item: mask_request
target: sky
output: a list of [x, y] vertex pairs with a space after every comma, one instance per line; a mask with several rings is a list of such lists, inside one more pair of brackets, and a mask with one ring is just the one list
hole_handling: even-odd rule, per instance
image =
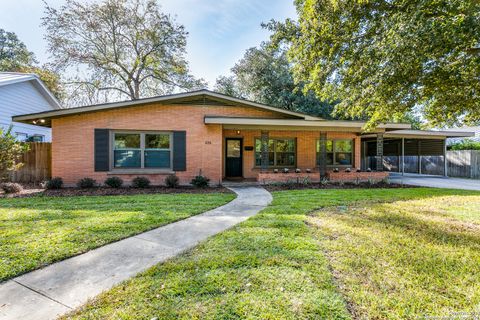
[[[175, 17], [176, 21], [184, 25], [189, 33], [187, 45], [187, 57], [193, 75], [198, 78], [203, 78], [209, 82], [210, 88], [214, 86], [216, 78], [221, 75], [228, 75], [231, 67], [240, 59], [248, 48], [258, 45], [269, 37], [269, 32], [261, 28], [260, 24], [272, 19], [283, 20], [289, 17], [294, 19], [296, 15], [293, 0], [158, 0], [164, 11]], [[41, 26], [41, 18], [45, 12], [42, 0], [0, 0], [0, 28], [16, 33], [20, 40], [24, 42], [29, 50], [34, 52], [39, 62], [44, 63], [48, 61], [49, 57], [43, 37], [44, 30]], [[49, 5], [59, 7], [65, 0], [46, 0]]]

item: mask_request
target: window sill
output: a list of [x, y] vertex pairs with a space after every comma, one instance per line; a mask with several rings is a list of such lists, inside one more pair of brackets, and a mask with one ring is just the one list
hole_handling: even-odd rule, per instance
[[139, 174], [139, 175], [146, 174], [174, 174], [175, 172], [170, 169], [113, 169], [115, 170], [108, 171], [107, 174], [110, 175], [120, 175]]
[[[295, 169], [298, 167], [294, 166], [269, 166], [265, 169], [282, 169], [286, 168], [291, 169]], [[260, 166], [255, 166], [251, 169], [256, 170], [261, 170], [264, 169]]]
[[[327, 168], [354, 168], [354, 165], [352, 164], [350, 165], [327, 165]], [[316, 168], [320, 168], [319, 164], [318, 166], [317, 164]]]

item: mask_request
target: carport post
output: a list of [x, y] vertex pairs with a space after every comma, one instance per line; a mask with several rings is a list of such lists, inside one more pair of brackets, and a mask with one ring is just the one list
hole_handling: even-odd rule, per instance
[[445, 138], [444, 143], [444, 176], [447, 177], [448, 177], [448, 168], [447, 151], [447, 141]]
[[401, 167], [402, 177], [404, 174], [404, 167], [405, 163], [404, 159], [405, 155], [404, 138], [402, 138], [402, 154], [401, 158], [402, 158], [401, 163]]
[[377, 134], [376, 147], [376, 171], [383, 171], [383, 156], [384, 142], [384, 138], [383, 133], [379, 133]]

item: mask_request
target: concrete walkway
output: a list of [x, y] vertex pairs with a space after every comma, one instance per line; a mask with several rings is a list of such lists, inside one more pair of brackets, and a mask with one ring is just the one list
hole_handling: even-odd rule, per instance
[[401, 183], [409, 185], [439, 188], [461, 189], [466, 190], [475, 190], [480, 191], [480, 180], [469, 179], [455, 178], [446, 177], [440, 176], [435, 176], [412, 174], [406, 174], [403, 176], [399, 174], [390, 174], [390, 181], [394, 183]]
[[264, 188], [254, 187], [230, 187], [238, 195], [235, 200], [223, 206], [193, 217], [152, 230], [90, 251], [86, 253], [51, 265], [39, 270], [31, 272], [0, 284], [0, 319], [33, 319], [37, 320], [52, 319], [84, 304], [89, 299], [121, 282], [158, 263], [163, 262], [193, 247], [210, 236], [221, 232], [254, 215], [271, 203], [272, 197]]

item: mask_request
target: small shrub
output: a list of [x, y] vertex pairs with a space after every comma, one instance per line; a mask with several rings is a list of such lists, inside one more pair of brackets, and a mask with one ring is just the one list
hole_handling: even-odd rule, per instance
[[351, 172], [351, 168], [346, 168], [345, 171], [346, 173], [350, 173]]
[[169, 188], [174, 188], [178, 187], [179, 183], [179, 178], [174, 174], [170, 174], [172, 175], [168, 175], [165, 179], [165, 185]]
[[288, 172], [289, 174], [289, 168], [284, 168], [283, 171], [283, 173], [287, 174]]
[[323, 186], [325, 186], [329, 184], [329, 179], [325, 178], [323, 178], [320, 180], [320, 184]]
[[123, 185], [123, 181], [121, 178], [114, 176], [112, 177], [108, 177], [104, 182], [104, 184], [112, 188], [119, 188]]
[[96, 182], [95, 180], [91, 178], [86, 177], [81, 179], [77, 182], [77, 187], [84, 189], [91, 188], [95, 187], [96, 186]]
[[466, 139], [462, 141], [449, 146], [448, 145], [448, 150], [480, 150], [480, 142], [469, 140]]
[[296, 169], [295, 170], [296, 173], [301, 173], [301, 169], [298, 168]]
[[63, 185], [63, 179], [60, 177], [55, 177], [49, 180], [45, 183], [45, 187], [48, 189], [61, 189]]
[[311, 180], [310, 177], [304, 177], [300, 183], [303, 185], [309, 185], [311, 184]]
[[199, 188], [203, 188], [208, 186], [209, 184], [210, 179], [207, 178], [207, 177], [200, 175], [198, 175], [191, 180], [191, 184], [196, 187]]
[[134, 178], [132, 181], [132, 187], [137, 188], [148, 188], [150, 185], [150, 181], [148, 178], [139, 176], [139, 177]]
[[7, 194], [18, 193], [22, 191], [23, 189], [23, 188], [20, 184], [16, 183], [6, 182], [8, 183], [2, 183], [1, 185], [1, 189]]

